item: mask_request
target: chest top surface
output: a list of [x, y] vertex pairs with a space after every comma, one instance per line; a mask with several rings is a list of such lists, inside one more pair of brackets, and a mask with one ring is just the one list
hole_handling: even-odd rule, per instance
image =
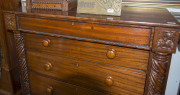
[[7, 11], [7, 10], [4, 12], [10, 12], [23, 15], [35, 16], [39, 16], [47, 18], [60, 19], [74, 20], [77, 21], [85, 22], [100, 23], [121, 24], [139, 25], [148, 26], [167, 27], [179, 28], [180, 26], [179, 22], [175, 19], [167, 9], [153, 8], [149, 8], [131, 7], [122, 7], [122, 15], [120, 16], [110, 16], [100, 15], [82, 14], [78, 14], [75, 9], [75, 11], [68, 11], [68, 12], [48, 10], [41, 10], [33, 9], [29, 10], [25, 9], [16, 9], [13, 11]]

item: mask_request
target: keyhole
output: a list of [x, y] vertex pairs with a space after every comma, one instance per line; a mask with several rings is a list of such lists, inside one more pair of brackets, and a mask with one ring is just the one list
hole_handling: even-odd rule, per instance
[[72, 22], [72, 27], [74, 24], [74, 22]]
[[95, 27], [91, 26], [91, 30], [94, 30], [94, 28]]
[[79, 65], [80, 64], [76, 63], [76, 67], [79, 67]]

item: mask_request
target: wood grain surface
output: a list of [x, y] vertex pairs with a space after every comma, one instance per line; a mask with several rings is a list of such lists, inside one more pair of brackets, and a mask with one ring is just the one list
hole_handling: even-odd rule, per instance
[[[28, 9], [26, 13], [22, 11], [20, 6], [19, 8], [19, 0], [3, 0], [3, 11], [1, 10], [8, 17], [12, 13], [17, 22], [16, 22], [15, 28], [13, 28], [16, 40], [16, 44], [7, 44], [7, 50], [10, 49], [10, 53], [5, 52], [7, 59], [13, 56], [16, 60], [19, 59], [21, 70], [22, 85], [27, 87], [32, 86], [32, 90], [28, 89], [24, 89], [22, 92], [30, 94], [31, 91], [38, 95], [48, 93], [53, 94], [57, 91], [58, 95], [62, 91], [72, 94], [70, 91], [80, 94], [85, 95], [89, 93], [93, 95], [104, 95], [95, 91], [104, 92], [107, 94], [116, 94], [116, 93], [124, 95], [128, 94], [132, 95], [136, 94], [147, 95], [164, 95], [166, 86], [171, 57], [172, 53], [175, 53], [175, 48], [177, 45], [176, 39], [178, 38], [178, 35], [173, 35], [180, 29], [180, 25], [176, 20], [166, 9], [156, 8], [130, 6], [122, 7], [122, 16], [106, 16], [100, 15], [78, 14], [74, 11], [64, 12], [64, 11], [32, 10]], [[13, 73], [6, 72], [5, 83], [10, 83], [10, 85], [6, 85], [7, 88], [12, 86], [16, 89], [16, 85], [11, 84], [12, 80], [14, 80], [11, 76]], [[7, 42], [14, 43], [11, 37], [7, 39], [6, 34], [10, 33], [12, 29], [8, 28], [7, 31], [3, 30], [3, 41]], [[14, 53], [14, 47], [17, 47], [17, 53]], [[27, 70], [27, 63], [31, 69], [32, 70]], [[165, 2], [157, 0], [151, 3], [158, 2]], [[144, 4], [150, 0], [143, 0]], [[28, 72], [31, 71], [30, 78]], [[73, 77], [69, 76], [70, 74], [74, 75]], [[31, 80], [29, 85], [28, 79]], [[21, 41], [25, 38], [25, 42]], [[26, 55], [28, 60], [26, 63]], [[9, 71], [9, 66], [8, 69], [3, 69]], [[81, 91], [77, 92], [79, 88]], [[9, 90], [13, 93], [12, 89]]]
[[[133, 94], [137, 93], [139, 94], [143, 94], [144, 90], [145, 80], [146, 76], [145, 72], [137, 70], [129, 69], [121, 67], [117, 67], [109, 64], [102, 64], [80, 60], [75, 59], [65, 58], [61, 56], [53, 54], [54, 55], [31, 51], [27, 51], [27, 60], [29, 67], [30, 71], [48, 76], [76, 85], [84, 87], [98, 91], [107, 93], [112, 92], [110, 93], [123, 94]], [[112, 85], [108, 86], [105, 82], [108, 77], [112, 77], [112, 81], [113, 81]], [[45, 63], [46, 64], [48, 63], [52, 64], [52, 68], [50, 70], [46, 71], [44, 67]]]
[[[24, 36], [26, 49], [32, 49], [41, 52], [49, 52], [67, 56], [79, 58], [84, 59], [89, 61], [93, 61], [102, 63], [106, 63], [115, 65], [120, 66], [137, 69], [146, 71], [148, 62], [149, 52], [147, 51], [139, 50], [128, 48], [113, 46], [101, 44], [94, 43], [90, 43], [81, 41], [66, 39], [53, 37], [38, 35], [31, 34], [25, 33]], [[113, 59], [109, 59], [106, 55], [109, 49], [114, 49], [116, 52], [116, 57]], [[42, 43], [43, 40], [47, 40], [45, 39], [49, 39], [51, 42], [49, 46], [48, 47], [44, 47]]]
[[30, 79], [30, 81], [32, 89], [32, 94], [35, 95], [49, 95], [46, 90], [48, 89], [46, 88], [53, 87], [53, 94], [58, 95], [106, 95], [108, 94], [98, 92], [91, 90], [87, 89], [77, 86], [66, 83], [60, 81], [54, 80], [44, 77], [31, 73], [30, 76], [31, 81]]
[[[147, 46], [148, 48], [150, 41], [151, 37], [151, 33], [152, 33], [151, 29], [140, 28], [122, 27], [116, 26], [102, 25], [94, 24], [82, 23], [74, 22], [60, 21], [43, 19], [22, 17], [19, 17], [19, 28], [27, 30], [39, 31], [43, 32], [47, 32], [60, 34], [72, 36], [76, 36], [80, 37], [96, 39], [112, 41], [112, 42], [116, 42], [128, 44], [138, 46]], [[47, 26], [48, 24], [48, 28]], [[102, 35], [103, 33], [103, 37]]]
[[35, 17], [33, 16], [44, 18], [49, 18], [58, 20], [59, 19], [63, 20], [76, 21], [84, 22], [97, 23], [105, 24], [106, 23], [110, 25], [126, 24], [138, 26], [136, 25], [151, 26], [167, 27], [176, 28], [180, 27], [179, 23], [177, 21], [168, 11], [169, 10], [158, 8], [148, 8], [130, 7], [123, 7], [122, 10], [122, 14], [119, 18], [119, 16], [109, 16], [97, 15], [81, 14], [77, 14], [76, 11], [62, 12], [64, 11], [53, 11], [55, 12], [49, 11], [45, 11], [31, 10], [27, 10], [27, 13], [24, 13], [20, 10], [14, 10], [17, 12], [12, 11], [8, 11], [8, 12], [18, 14], [20, 15], [21, 14], [25, 16], [30, 16]]

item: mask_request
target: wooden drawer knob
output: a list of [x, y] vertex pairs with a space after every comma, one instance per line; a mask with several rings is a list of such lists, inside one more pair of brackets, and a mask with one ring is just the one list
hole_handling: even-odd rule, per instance
[[52, 86], [50, 88], [49, 86], [46, 90], [47, 94], [51, 95], [52, 94], [54, 93], [54, 90]]
[[44, 47], [48, 47], [50, 44], [50, 40], [48, 39], [42, 41]]
[[52, 68], [52, 64], [50, 63], [48, 63], [44, 65], [44, 69], [47, 71], [48, 71]]
[[111, 49], [107, 51], [107, 57], [111, 59], [115, 58], [116, 54], [116, 53], [114, 49]]
[[105, 84], [108, 86], [112, 86], [113, 84], [113, 80], [111, 76], [108, 76], [105, 80]]

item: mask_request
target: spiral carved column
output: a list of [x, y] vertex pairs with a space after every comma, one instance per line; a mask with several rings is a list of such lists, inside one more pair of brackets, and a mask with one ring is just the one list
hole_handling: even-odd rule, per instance
[[172, 55], [170, 55], [167, 53], [162, 53], [157, 52], [153, 53], [153, 56], [151, 65], [151, 69], [149, 79], [148, 91], [147, 95], [162, 95], [162, 93], [164, 85], [161, 84], [164, 84], [166, 75], [166, 71], [168, 66], [169, 61], [168, 61], [171, 56]]
[[16, 46], [17, 54], [19, 63], [20, 75], [22, 84], [21, 82], [21, 84], [23, 91], [23, 95], [30, 95], [30, 89], [29, 80], [28, 67], [26, 61], [25, 51], [24, 46], [23, 34], [19, 31], [14, 31], [14, 34]]
[[155, 32], [153, 41], [153, 45], [151, 53], [149, 69], [149, 74], [148, 72], [146, 86], [147, 86], [145, 91], [146, 91], [145, 95], [164, 95], [166, 87], [166, 84], [168, 76], [169, 69], [171, 56], [173, 55], [171, 54], [176, 52], [176, 50], [178, 39], [178, 35], [179, 30], [168, 28], [155, 28]]

